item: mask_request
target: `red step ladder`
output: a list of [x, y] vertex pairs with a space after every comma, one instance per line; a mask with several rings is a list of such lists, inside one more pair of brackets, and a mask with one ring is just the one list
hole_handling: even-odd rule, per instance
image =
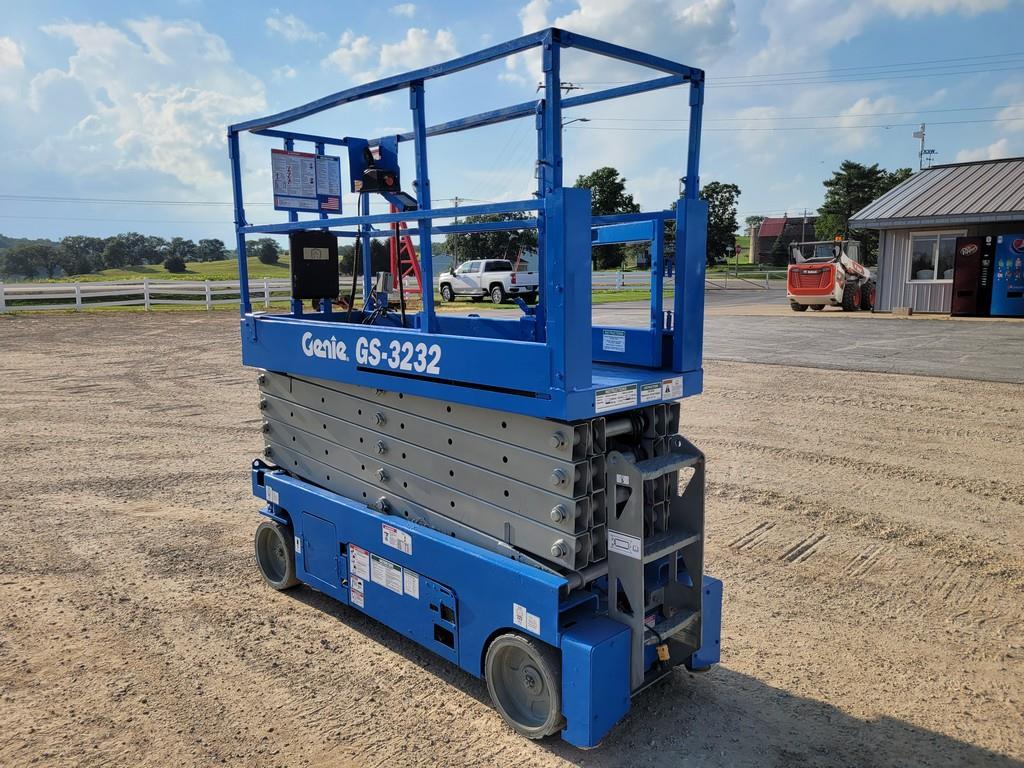
[[[411, 275], [415, 277], [415, 287], [404, 289], [405, 293], [416, 294], [422, 294], [422, 280], [421, 271], [411, 237], [405, 233], [407, 226], [404, 221], [391, 224], [392, 235], [389, 240], [390, 246], [390, 270], [397, 290], [399, 281]], [[399, 209], [394, 205], [390, 205], [390, 213], [396, 213]]]

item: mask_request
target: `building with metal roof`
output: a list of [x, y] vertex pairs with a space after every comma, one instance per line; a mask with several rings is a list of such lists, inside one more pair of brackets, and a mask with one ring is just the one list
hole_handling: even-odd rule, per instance
[[883, 311], [907, 307], [919, 312], [950, 312], [953, 291], [954, 257], [957, 237], [1024, 234], [1024, 157], [933, 166], [917, 173], [856, 213], [850, 220], [851, 229], [879, 229], [876, 310]]

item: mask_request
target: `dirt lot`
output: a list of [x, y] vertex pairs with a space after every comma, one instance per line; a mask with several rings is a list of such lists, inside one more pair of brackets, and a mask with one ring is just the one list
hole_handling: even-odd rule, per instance
[[[253, 373], [239, 366], [236, 319], [224, 312], [0, 318], [0, 425], [6, 468], [0, 511], [0, 765], [150, 766], [227, 764], [309, 766], [1024, 765], [1024, 386], [730, 363], [708, 364], [706, 394], [684, 405], [685, 432], [709, 453], [708, 569], [726, 584], [722, 666], [703, 677], [681, 673], [637, 699], [630, 717], [596, 751], [579, 752], [557, 741], [534, 744], [513, 735], [487, 705], [485, 686], [361, 615], [304, 588], [282, 595], [261, 585], [250, 550], [257, 505], [249, 493], [247, 465], [261, 444]], [[830, 426], [842, 430], [839, 441], [820, 433]]]

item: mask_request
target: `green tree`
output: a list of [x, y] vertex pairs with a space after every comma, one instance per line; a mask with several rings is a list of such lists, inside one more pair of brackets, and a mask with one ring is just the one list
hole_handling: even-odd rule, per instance
[[156, 236], [146, 236], [145, 241], [140, 248], [141, 263], [148, 264], [158, 264], [163, 263], [167, 255], [167, 251], [168, 243], [164, 238]]
[[[574, 184], [575, 188], [585, 188], [591, 190], [592, 200], [592, 215], [596, 216], [623, 213], [639, 213], [640, 208], [631, 194], [626, 192], [626, 180], [614, 167], [604, 166], [588, 174], [579, 176]], [[593, 247], [592, 251], [593, 269], [614, 269], [620, 267], [630, 251], [628, 247], [620, 244]]]
[[708, 202], [707, 264], [711, 265], [716, 257], [727, 255], [727, 249], [735, 245], [735, 234], [739, 226], [737, 219], [737, 202], [741, 192], [736, 184], [713, 181], [705, 185], [701, 191], [701, 198]]
[[175, 237], [168, 243], [164, 264], [168, 258], [178, 258], [185, 262], [195, 261], [197, 253], [197, 246], [191, 239], [187, 239], [180, 237]]
[[769, 254], [769, 261], [772, 266], [786, 266], [789, 262], [789, 256], [784, 238], [782, 232], [776, 237]]
[[222, 240], [214, 238], [208, 239], [200, 239], [197, 244], [197, 249], [196, 260], [203, 262], [222, 260], [227, 258], [226, 246]]
[[877, 233], [871, 230], [852, 230], [849, 226], [849, 220], [855, 213], [912, 175], [912, 169], [900, 168], [891, 172], [879, 167], [877, 163], [870, 166], [848, 160], [842, 162], [840, 168], [823, 182], [826, 191], [824, 203], [819, 210], [815, 228], [817, 239], [830, 241], [836, 234], [846, 239], [860, 240], [862, 247], [862, 259], [868, 264], [875, 263], [877, 248]]
[[248, 254], [255, 257], [261, 262], [265, 264], [276, 264], [279, 260], [281, 253], [281, 249], [276, 240], [268, 237], [258, 239], [248, 244], [247, 249]]
[[2, 266], [5, 276], [29, 278], [44, 274], [52, 278], [59, 267], [58, 252], [57, 248], [54, 244], [43, 241], [23, 241], [18, 243], [4, 253], [4, 258]]
[[76, 235], [63, 238], [60, 242], [63, 266], [68, 275], [89, 274], [102, 267], [102, 256], [105, 246], [105, 240], [97, 237]]
[[183, 273], [187, 271], [187, 267], [185, 259], [176, 254], [171, 254], [166, 257], [163, 263], [166, 270], [172, 273]]
[[[450, 233], [446, 235], [445, 250], [450, 257], [453, 268], [466, 261], [477, 259], [491, 259], [508, 258], [514, 261], [519, 250], [535, 250], [537, 246], [537, 234], [535, 229], [521, 229], [515, 230]], [[523, 212], [514, 212], [507, 214], [496, 214], [467, 216], [462, 221], [468, 224], [528, 219], [527, 214]]]
[[144, 264], [144, 258], [147, 242], [146, 236], [135, 232], [128, 232], [115, 235], [107, 239], [102, 256], [103, 268], [121, 268], [132, 265]]
[[745, 217], [744, 223], [747, 229], [755, 228], [759, 227], [766, 217], [758, 215], [753, 215]]

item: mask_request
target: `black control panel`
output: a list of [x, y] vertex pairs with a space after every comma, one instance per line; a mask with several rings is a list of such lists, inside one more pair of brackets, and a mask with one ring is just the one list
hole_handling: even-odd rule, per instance
[[340, 290], [338, 251], [338, 239], [330, 233], [316, 231], [290, 233], [289, 244], [291, 257], [291, 296], [296, 299], [338, 299]]

